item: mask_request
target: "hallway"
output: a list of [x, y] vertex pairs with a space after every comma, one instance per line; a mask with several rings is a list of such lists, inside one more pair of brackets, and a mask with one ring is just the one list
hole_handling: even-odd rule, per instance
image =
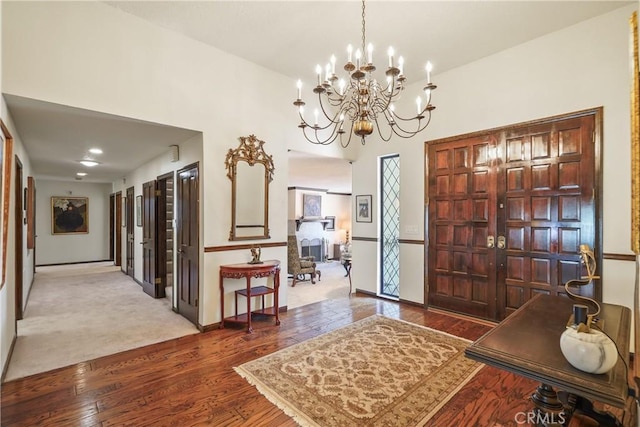
[[111, 262], [91, 263], [38, 267], [23, 319], [18, 322], [18, 334], [4, 382], [135, 348], [199, 332], [193, 324], [172, 310], [169, 299], [154, 299], [143, 293], [141, 287]]

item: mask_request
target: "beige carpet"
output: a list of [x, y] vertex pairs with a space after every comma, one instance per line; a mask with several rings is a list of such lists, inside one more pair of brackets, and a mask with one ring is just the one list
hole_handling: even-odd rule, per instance
[[301, 426], [423, 426], [483, 365], [465, 358], [464, 351], [469, 341], [435, 330], [383, 316], [372, 316], [355, 323], [234, 368], [237, 372]]
[[7, 381], [93, 359], [103, 356], [199, 332], [193, 324], [172, 310], [168, 299], [154, 299], [143, 292], [141, 286], [122, 273], [119, 267], [108, 262], [45, 267], [38, 267], [23, 320], [18, 321], [18, 335], [5, 379]]
[[[292, 279], [287, 279], [288, 286], [287, 305], [288, 309], [294, 308], [329, 299], [349, 298], [349, 280], [345, 275], [346, 273], [344, 268], [339, 261], [331, 261], [317, 264], [317, 269], [321, 271], [321, 280], [313, 284], [309, 280], [301, 282], [297, 282], [295, 287], [292, 287]], [[309, 278], [308, 274], [305, 278]]]

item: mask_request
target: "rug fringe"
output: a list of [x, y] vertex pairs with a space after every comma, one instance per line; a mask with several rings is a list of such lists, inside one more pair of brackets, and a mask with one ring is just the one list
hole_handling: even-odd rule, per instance
[[276, 393], [263, 383], [241, 367], [233, 367], [236, 373], [246, 380], [250, 384], [256, 388], [264, 397], [290, 417], [301, 427], [322, 427], [312, 420], [303, 413], [295, 409], [291, 403], [283, 399], [278, 398]]

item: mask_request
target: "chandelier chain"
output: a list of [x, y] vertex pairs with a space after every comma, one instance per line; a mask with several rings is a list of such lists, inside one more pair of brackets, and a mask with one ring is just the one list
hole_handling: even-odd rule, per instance
[[366, 35], [365, 16], [365, 0], [363, 0], [362, 3], [362, 52], [364, 55], [366, 43], [365, 33]]

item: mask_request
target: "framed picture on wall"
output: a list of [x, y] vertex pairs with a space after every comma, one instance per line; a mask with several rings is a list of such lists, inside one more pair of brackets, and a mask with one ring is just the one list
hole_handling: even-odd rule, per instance
[[303, 194], [303, 216], [306, 218], [317, 218], [321, 217], [321, 208], [322, 196], [315, 194]]
[[372, 222], [372, 195], [356, 195], [356, 222]]
[[51, 196], [51, 203], [52, 227], [52, 234], [56, 235], [71, 234], [88, 233], [88, 197], [83, 197]]

